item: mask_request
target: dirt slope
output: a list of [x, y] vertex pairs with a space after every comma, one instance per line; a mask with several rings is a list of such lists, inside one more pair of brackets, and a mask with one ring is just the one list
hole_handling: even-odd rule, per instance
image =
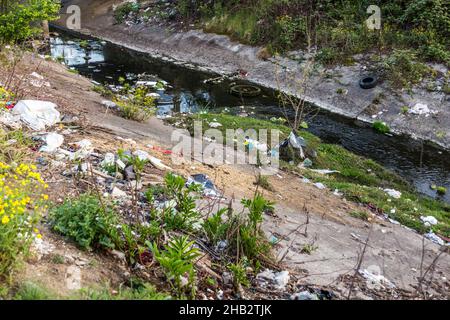
[[[269, 236], [281, 240], [276, 247], [278, 257], [284, 256], [284, 268], [290, 270], [300, 284], [311, 284], [330, 287], [342, 297], [346, 296], [350, 280], [345, 276], [353, 273], [360, 253], [372, 228], [361, 268], [378, 272], [395, 284], [398, 290], [372, 290], [367, 288], [364, 280], [358, 281], [356, 297], [367, 298], [407, 296], [416, 291], [422, 258], [422, 236], [401, 226], [373, 218], [373, 225], [348, 216], [351, 211], [363, 209], [328, 190], [320, 190], [310, 184], [303, 183], [298, 176], [282, 173], [269, 179], [274, 188], [274, 192], [264, 191], [265, 195], [276, 202], [276, 216], [266, 216], [263, 228]], [[24, 98], [49, 100], [55, 102], [62, 113], [80, 117], [83, 128], [77, 136], [90, 139], [100, 151], [115, 151], [118, 147], [118, 136], [134, 139], [141, 148], [162, 159], [179, 173], [186, 175], [197, 173], [206, 173], [222, 188], [229, 199], [235, 198], [234, 204], [237, 208], [241, 198], [252, 196], [255, 190], [254, 181], [254, 169], [249, 166], [235, 166], [225, 165], [213, 167], [197, 162], [176, 166], [171, 164], [170, 157], [148, 148], [147, 144], [158, 145], [165, 149], [170, 145], [172, 128], [166, 126], [156, 119], [152, 119], [145, 123], [138, 123], [123, 119], [109, 112], [101, 105], [102, 97], [93, 91], [89, 80], [68, 72], [64, 66], [31, 56], [18, 67], [26, 80], [33, 71], [40, 73], [50, 83], [50, 87], [36, 88], [25, 86]], [[430, 293], [439, 293], [448, 299], [450, 260], [449, 254], [444, 254], [435, 266]], [[94, 282], [104, 279], [120, 279], [120, 270], [113, 273], [115, 266], [102, 259], [97, 267], [82, 266], [81, 278]], [[425, 252], [423, 260], [423, 270], [427, 268], [438, 254], [440, 247], [428, 240], [424, 240]], [[33, 268], [43, 277], [51, 278], [56, 271], [55, 279], [67, 279], [67, 271], [40, 267], [38, 262]], [[49, 183], [57, 200], [64, 192], [55, 176]], [[306, 243], [316, 248], [309, 254], [303, 253]], [[309, 222], [305, 233], [306, 214], [305, 209], [309, 212]], [[109, 265], [106, 275], [102, 270], [105, 265]], [[32, 271], [28, 276], [37, 277]], [[58, 240], [53, 241], [57, 247]]]

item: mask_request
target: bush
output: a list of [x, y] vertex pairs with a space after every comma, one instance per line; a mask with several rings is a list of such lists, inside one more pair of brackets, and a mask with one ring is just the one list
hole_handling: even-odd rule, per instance
[[378, 132], [382, 134], [385, 134], [390, 132], [390, 128], [389, 127], [386, 123], [379, 121], [375, 121], [373, 124], [373, 129]]
[[12, 42], [18, 42], [23, 41], [35, 36], [41, 32], [39, 25], [43, 20], [53, 20], [57, 19], [60, 6], [59, 2], [52, 0], [28, 0], [20, 1], [15, 0], [9, 1], [9, 5], [2, 11], [0, 9], [0, 42], [2, 41], [7, 43]]
[[114, 12], [114, 16], [117, 23], [122, 23], [127, 18], [130, 13], [138, 13], [140, 9], [140, 7], [139, 3], [129, 2], [127, 2], [117, 7], [115, 11]]
[[429, 72], [429, 67], [422, 63], [417, 62], [417, 55], [410, 50], [395, 50], [384, 62], [384, 68], [386, 72], [386, 76], [393, 86], [401, 88], [409, 88], [412, 84], [416, 84], [422, 80]]
[[64, 204], [56, 207], [50, 212], [49, 219], [54, 230], [73, 239], [79, 246], [85, 249], [90, 249], [95, 245], [99, 245], [108, 248], [114, 248], [121, 245], [120, 234], [118, 230], [119, 220], [117, 215], [113, 208], [108, 204], [102, 204], [97, 197], [89, 194], [84, 194], [76, 199], [66, 199]]
[[30, 246], [34, 239], [42, 237], [36, 228], [46, 208], [45, 203], [49, 196], [42, 192], [48, 187], [36, 171], [36, 167], [23, 164], [15, 167], [0, 162], [0, 271], [0, 277], [7, 276], [12, 271], [22, 256], [26, 256], [29, 252]]
[[[194, 262], [200, 255], [199, 250], [193, 246], [195, 242], [190, 242], [187, 236], [184, 236], [173, 239], [169, 243], [166, 250], [160, 251], [155, 243], [151, 244], [152, 251], [156, 259], [164, 270], [166, 276], [176, 293], [181, 297], [188, 290], [190, 290], [191, 298], [195, 298], [195, 275]], [[183, 278], [188, 279], [186, 284]]]

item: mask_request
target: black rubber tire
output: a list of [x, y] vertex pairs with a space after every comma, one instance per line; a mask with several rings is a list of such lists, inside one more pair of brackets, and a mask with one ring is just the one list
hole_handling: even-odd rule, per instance
[[256, 97], [260, 95], [262, 91], [259, 87], [251, 85], [234, 85], [230, 87], [230, 92], [234, 95], [241, 97]]
[[370, 89], [374, 88], [377, 84], [378, 80], [376, 76], [375, 76], [369, 75], [371, 76], [363, 76], [365, 77], [361, 78], [360, 83], [359, 82], [361, 88], [366, 89]]

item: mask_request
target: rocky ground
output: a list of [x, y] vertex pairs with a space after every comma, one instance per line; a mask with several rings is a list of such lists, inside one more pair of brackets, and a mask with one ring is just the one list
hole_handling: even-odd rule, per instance
[[[301, 95], [306, 100], [324, 109], [355, 119], [371, 123], [378, 121], [386, 122], [393, 132], [405, 134], [435, 143], [446, 149], [450, 148], [450, 109], [449, 96], [445, 89], [449, 70], [443, 65], [433, 65], [436, 75], [434, 80], [424, 82], [410, 90], [394, 90], [386, 81], [373, 89], [365, 90], [360, 88], [359, 81], [371, 68], [367, 63], [367, 57], [363, 55], [355, 57], [356, 63], [351, 66], [341, 66], [329, 69], [322, 68], [307, 79], [310, 85], [306, 92], [300, 92], [291, 79], [303, 79], [307, 63], [299, 63], [299, 57], [304, 60], [308, 55], [303, 52], [292, 52], [282, 57], [269, 58], [264, 60], [260, 59], [261, 48], [245, 45], [232, 41], [226, 36], [205, 33], [190, 26], [174, 23], [166, 24], [163, 19], [151, 18], [147, 22], [130, 20], [116, 25], [113, 15], [113, 7], [124, 2], [119, 0], [99, 1], [72, 0], [64, 2], [63, 14], [57, 24], [65, 28], [68, 15], [64, 14], [68, 5], [80, 5], [82, 17], [81, 32], [105, 39], [120, 45], [156, 56], [194, 68], [203, 69], [223, 74], [231, 74], [239, 70], [248, 71], [248, 80], [263, 86], [281, 90], [296, 95]], [[151, 1], [146, 5], [161, 7], [165, 10], [164, 15], [170, 15], [173, 8], [169, 1]], [[287, 77], [277, 77], [280, 69], [288, 69], [291, 75]]]
[[[351, 298], [370, 299], [424, 298], [448, 298], [450, 261], [448, 254], [439, 254], [443, 248], [409, 229], [381, 218], [364, 208], [326, 189], [321, 189], [291, 173], [282, 172], [268, 179], [274, 191], [262, 190], [264, 196], [276, 203], [274, 213], [264, 215], [263, 230], [273, 244], [274, 255], [279, 263], [268, 272], [252, 276], [250, 287], [239, 293], [240, 298], [301, 299], [331, 298], [346, 299], [351, 291]], [[34, 151], [30, 156], [37, 164], [49, 186], [50, 200], [59, 204], [65, 197], [76, 195], [95, 181], [104, 195], [121, 200], [123, 210], [128, 211], [130, 204], [127, 199], [133, 192], [124, 180], [118, 180], [115, 189], [108, 177], [99, 172], [99, 164], [108, 153], [117, 153], [118, 149], [139, 150], [162, 161], [163, 167], [156, 159], [144, 171], [142, 185], [159, 184], [168, 170], [186, 177], [199, 173], [208, 175], [225, 197], [221, 202], [224, 207], [231, 201], [237, 212], [241, 209], [240, 200], [254, 195], [255, 168], [247, 165], [207, 165], [199, 161], [175, 165], [165, 150], [170, 146], [173, 129], [155, 118], [141, 123], [120, 118], [102, 105], [103, 98], [92, 90], [94, 86], [89, 80], [68, 71], [64, 66], [28, 53], [17, 67], [14, 79], [21, 85], [21, 99], [47, 100], [55, 103], [64, 120], [47, 131], [60, 134], [65, 139], [56, 153]], [[152, 264], [142, 267], [130, 266], [124, 262], [121, 252], [82, 251], [70, 241], [54, 233], [47, 225], [43, 225], [43, 240], [37, 244], [35, 259], [28, 261], [19, 276], [20, 280], [42, 283], [63, 297], [81, 288], [108, 282], [112, 291], [133, 275], [139, 275], [164, 289], [164, 280]], [[198, 261], [196, 267], [200, 274], [206, 274], [217, 278], [217, 285], [201, 287], [197, 295], [198, 299], [236, 298], [236, 293], [229, 281], [229, 274], [211, 264], [211, 256], [205, 261]], [[81, 181], [74, 178], [70, 161], [61, 157], [61, 153], [66, 155], [80, 151], [87, 166], [86, 175]], [[370, 218], [367, 222], [348, 215], [355, 210], [366, 211]], [[426, 274], [425, 290], [418, 291], [420, 273]], [[207, 197], [203, 202], [210, 203]]]

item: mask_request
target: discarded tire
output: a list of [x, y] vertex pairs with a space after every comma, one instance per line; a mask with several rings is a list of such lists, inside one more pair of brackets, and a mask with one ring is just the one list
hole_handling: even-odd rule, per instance
[[261, 90], [259, 87], [251, 85], [235, 85], [230, 88], [230, 92], [234, 95], [241, 97], [256, 97], [260, 95], [261, 94]]
[[360, 81], [360, 87], [364, 89], [370, 89], [375, 87], [377, 83], [377, 78], [374, 76], [364, 76]]

